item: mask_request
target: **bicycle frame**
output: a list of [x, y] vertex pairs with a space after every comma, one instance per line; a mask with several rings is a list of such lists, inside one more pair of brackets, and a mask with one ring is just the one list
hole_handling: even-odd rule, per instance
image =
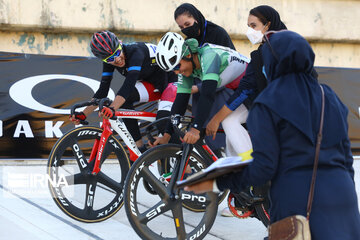
[[[186, 157], [186, 162], [183, 158], [181, 161], [184, 161], [185, 163], [184, 168], [179, 167], [181, 168], [179, 169], [186, 169], [189, 159], [191, 151], [192, 150], [193, 150], [201, 156], [202, 158], [211, 160], [216, 161], [218, 160], [218, 158], [213, 152], [203, 139], [202, 138], [202, 143], [199, 142], [194, 144], [186, 144], [185, 143], [183, 152], [185, 153], [183, 157], [184, 158]], [[184, 176], [185, 172], [184, 170], [183, 172], [180, 179], [178, 180], [182, 180]]]
[[[218, 158], [206, 143], [204, 139], [204, 131], [200, 136], [199, 141], [194, 144], [183, 143], [183, 153], [181, 157], [180, 161], [177, 161], [169, 184], [173, 192], [172, 192], [174, 197], [178, 197], [180, 189], [177, 190], [175, 195], [175, 185], [176, 181], [180, 181], [184, 178], [185, 170], [188, 164], [190, 157], [191, 152], [194, 150], [200, 156], [205, 159], [214, 161], [218, 160]], [[188, 118], [193, 119], [187, 115], [187, 117], [173, 116], [171, 119], [174, 131], [181, 137], [181, 130], [176, 126], [180, 123], [190, 123], [188, 122], [182, 122], [181, 118]], [[156, 123], [152, 122], [148, 127], [147, 131], [149, 132], [150, 126]], [[217, 131], [222, 133], [222, 130]], [[160, 119], [156, 121], [161, 121]]]
[[136, 143], [131, 135], [122, 119], [127, 118], [142, 120], [151, 122], [155, 121], [156, 117], [156, 113], [138, 111], [120, 110], [121, 111], [116, 111], [115, 116], [117, 117], [116, 120], [108, 119], [103, 118], [102, 125], [101, 127], [103, 130], [99, 140], [97, 138], [95, 141], [89, 158], [88, 163], [90, 163], [95, 160], [93, 169], [92, 174], [95, 175], [99, 173], [100, 169], [100, 164], [102, 157], [103, 150], [106, 144], [109, 137], [113, 133], [112, 129], [119, 134], [120, 138], [124, 141], [129, 151], [130, 155], [130, 160], [134, 161], [142, 154], [136, 145]]
[[[184, 179], [185, 170], [188, 164], [190, 158], [190, 154], [192, 150], [193, 150], [199, 154], [202, 158], [206, 159], [210, 159], [217, 162], [218, 158], [213, 152], [203, 139], [202, 138], [202, 143], [198, 142], [194, 144], [183, 144], [183, 155], [181, 156], [181, 160], [177, 162], [173, 172], [174, 172], [174, 178], [172, 176], [169, 184], [173, 190], [176, 182]], [[177, 173], [182, 172], [180, 175]], [[175, 179], [175, 181], [172, 181], [172, 179]]]

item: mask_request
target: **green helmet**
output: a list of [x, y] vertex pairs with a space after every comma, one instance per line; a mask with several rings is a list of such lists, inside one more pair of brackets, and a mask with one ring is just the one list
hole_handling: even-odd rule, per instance
[[182, 52], [184, 57], [190, 54], [190, 53], [193, 54], [198, 52], [198, 47], [199, 45], [197, 40], [193, 38], [189, 38], [191, 39], [187, 39], [184, 43], [182, 48]]

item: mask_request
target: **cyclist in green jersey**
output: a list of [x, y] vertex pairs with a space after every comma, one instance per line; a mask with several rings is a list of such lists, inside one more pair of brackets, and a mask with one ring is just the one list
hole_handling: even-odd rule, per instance
[[[214, 102], [214, 98], [216, 89], [226, 85], [243, 77], [249, 61], [249, 59], [232, 49], [216, 45], [206, 43], [202, 47], [198, 47], [198, 43], [196, 39], [188, 39], [185, 41], [178, 33], [168, 32], [162, 38], [158, 44], [155, 57], [158, 65], [165, 71], [174, 71], [178, 76], [178, 86], [176, 98], [171, 110], [171, 114], [185, 114], [186, 109], [191, 93], [194, 78], [199, 78], [202, 82], [201, 92], [198, 104], [197, 111], [193, 113], [195, 117], [194, 122], [190, 129], [185, 135], [183, 139], [186, 143], [194, 144], [200, 137], [200, 131], [205, 125]], [[252, 147], [250, 139], [246, 130], [242, 128], [236, 141], [228, 139], [227, 144], [241, 146], [241, 150], [235, 155], [250, 154]], [[154, 144], [160, 144], [167, 143], [171, 135], [171, 128], [168, 128], [168, 132], [161, 138], [157, 139]], [[248, 112], [245, 107], [241, 113], [243, 121], [245, 123]], [[231, 126], [227, 126], [223, 124], [225, 134], [231, 130]]]

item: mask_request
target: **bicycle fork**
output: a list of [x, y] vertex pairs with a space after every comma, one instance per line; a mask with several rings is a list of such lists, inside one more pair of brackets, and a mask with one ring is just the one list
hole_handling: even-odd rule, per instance
[[[190, 158], [190, 155], [193, 148], [193, 145], [189, 144], [183, 144], [183, 148], [182, 155], [180, 161], [176, 161], [175, 167], [173, 171], [173, 175], [168, 186], [171, 191], [170, 195], [170, 199], [171, 201], [175, 201], [179, 200], [180, 196], [180, 189], [175, 188], [175, 183], [180, 180], [184, 177], [185, 170]], [[176, 213], [174, 216], [174, 221], [176, 229], [178, 239], [185, 239], [186, 235], [182, 210], [182, 204], [181, 200], [174, 206], [174, 210], [172, 210]]]
[[185, 172], [187, 166], [189, 162], [191, 152], [193, 148], [193, 145], [189, 144], [183, 144], [183, 148], [182, 155], [180, 161], [176, 161], [175, 167], [173, 171], [169, 185], [169, 186], [171, 190], [170, 200], [174, 200], [179, 198], [179, 195], [180, 189], [175, 189], [175, 183], [180, 180], [183, 179]]
[[93, 169], [91, 173], [92, 175], [96, 175], [99, 173], [101, 160], [103, 156], [103, 152], [104, 150], [109, 137], [112, 133], [110, 126], [109, 120], [105, 119], [103, 119], [103, 126], [102, 124], [103, 131], [101, 135], [99, 140], [97, 139], [95, 140], [90, 157], [88, 163], [90, 163], [95, 159], [94, 165]]

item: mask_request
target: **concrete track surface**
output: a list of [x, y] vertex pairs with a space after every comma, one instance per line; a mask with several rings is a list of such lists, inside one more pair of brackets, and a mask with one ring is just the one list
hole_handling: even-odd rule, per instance
[[[125, 212], [124, 207], [110, 219], [99, 223], [82, 223], [72, 219], [63, 213], [55, 204], [46, 188], [43, 193], [37, 192], [37, 197], [29, 196], [25, 191], [12, 191], [9, 187], [9, 173], [19, 172], [24, 173], [30, 173], [38, 170], [45, 171], [46, 166], [42, 160], [37, 163], [6, 161], [0, 160], [0, 239], [10, 239], [15, 240], [20, 239], [35, 240], [42, 239], [46, 240], [59, 239], [63, 240], [72, 239], [82, 240], [97, 239], [122, 239], [131, 240], [140, 239], [129, 223]], [[260, 221], [252, 218], [244, 219], [239, 219], [231, 217], [224, 217], [220, 216], [220, 212], [226, 205], [225, 201], [220, 204], [217, 218], [210, 232], [204, 239], [236, 239], [257, 240], [262, 239], [267, 235], [267, 231]], [[354, 161], [355, 174], [355, 178], [358, 195], [360, 197], [360, 160]], [[164, 218], [164, 222], [173, 220], [169, 217], [168, 219]]]

